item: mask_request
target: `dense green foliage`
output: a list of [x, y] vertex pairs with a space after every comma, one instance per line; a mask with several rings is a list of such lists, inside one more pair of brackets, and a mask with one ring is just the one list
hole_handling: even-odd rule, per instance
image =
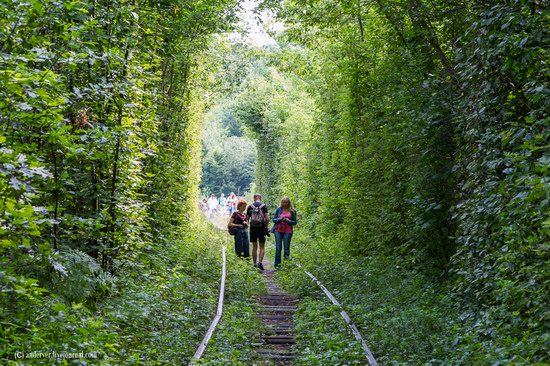
[[[208, 249], [196, 234], [199, 217], [194, 210], [200, 171], [200, 134], [204, 103], [196, 91], [208, 82], [206, 50], [214, 33], [227, 31], [235, 21], [236, 0], [200, 2], [168, 1], [7, 1], [0, 3], [0, 170], [2, 199], [0, 203], [0, 268], [2, 340], [0, 359], [14, 363], [14, 351], [98, 352], [110, 364], [131, 363], [166, 364], [190, 357], [211, 315], [218, 273], [211, 273], [207, 264], [220, 258], [217, 250]], [[196, 265], [197, 257], [208, 263]]]
[[[283, 75], [273, 64], [273, 59], [277, 60], [279, 56], [270, 52], [257, 50], [254, 52], [242, 53], [242, 57], [249, 60], [249, 66], [246, 73], [238, 87], [234, 89], [228, 109], [246, 135], [255, 140], [257, 153], [255, 189], [263, 195], [263, 199], [273, 211], [278, 204], [278, 200], [283, 193], [283, 188], [292, 191], [291, 198], [297, 198], [301, 178], [305, 176], [304, 165], [296, 163], [294, 154], [298, 153], [303, 156], [309, 129], [313, 122], [312, 117], [312, 111], [315, 107], [312, 99], [304, 89], [303, 82], [289, 75]], [[292, 180], [286, 180], [287, 176], [293, 176]]]
[[[226, 42], [220, 34], [234, 29], [237, 0], [98, 1], [6, 0], [0, 3], [0, 247], [1, 361], [16, 364], [15, 351], [98, 352], [105, 364], [174, 364], [189, 359], [209, 322], [217, 299], [219, 247], [228, 238], [204, 226], [195, 207], [200, 188], [203, 193], [242, 193], [252, 187], [262, 193], [272, 211], [282, 195], [289, 195], [300, 214], [293, 254], [332, 288], [364, 331], [376, 357], [384, 364], [487, 365], [550, 363], [548, 331], [550, 214], [549, 147], [549, 8], [543, 0], [470, 1], [424, 0], [262, 0], [261, 8], [272, 10], [285, 25], [276, 47], [254, 48]], [[298, 364], [355, 364], [363, 359], [335, 310], [300, 271], [288, 264], [280, 273], [281, 282], [304, 297], [296, 318]], [[207, 364], [246, 364], [252, 354], [252, 339], [258, 336], [251, 297], [263, 288], [251, 268], [230, 258], [227, 313], [203, 362]]]
[[[335, 260], [339, 269], [347, 256], [352, 266], [364, 256], [375, 262], [364, 269], [389, 278], [420, 277], [410, 285], [398, 286], [397, 281], [388, 281], [389, 290], [399, 293], [387, 306], [407, 309], [409, 300], [432, 320], [444, 351], [433, 351], [433, 360], [419, 356], [429, 350], [434, 338], [421, 339], [433, 331], [410, 325], [404, 329], [418, 332], [408, 345], [410, 358], [401, 356], [402, 348], [396, 344], [373, 349], [386, 362], [474, 364], [529, 364], [548, 361], [548, 286], [549, 247], [548, 114], [550, 107], [548, 84], [548, 8], [544, 2], [512, 0], [493, 3], [430, 1], [264, 1], [264, 6], [275, 10], [286, 27], [278, 48], [266, 53], [266, 71], [251, 72], [249, 85], [237, 96], [238, 116], [258, 143], [257, 183], [261, 191], [269, 194], [272, 203], [282, 194], [292, 197], [303, 215], [302, 228], [311, 237], [339, 248], [336, 254], [319, 247], [316, 258], [305, 257], [307, 264], [334, 275], [328, 262]], [[341, 270], [340, 291], [348, 291], [362, 272], [347, 275]], [[354, 302], [370, 317], [368, 288], [363, 300]], [[379, 339], [380, 343], [395, 335], [391, 325], [387, 324]], [[380, 317], [380, 323], [396, 321], [394, 312]], [[419, 293], [428, 290], [440, 295], [427, 300]], [[291, 101], [300, 93], [308, 94], [295, 105]], [[445, 314], [451, 314], [447, 329], [443, 329]], [[378, 296], [385, 297], [385, 289], [372, 289]], [[307, 122], [300, 121], [296, 114], [307, 116]], [[384, 263], [387, 274], [379, 270]]]
[[265, 283], [260, 273], [246, 261], [233, 255], [230, 240], [226, 238], [228, 255], [226, 287], [224, 306], [224, 314], [204, 356], [198, 364], [203, 365], [241, 365], [246, 366], [251, 364], [250, 360], [255, 356], [254, 349], [260, 342], [261, 323], [256, 316], [258, 306], [254, 297], [265, 292]]
[[[367, 257], [351, 256], [331, 241], [316, 242], [301, 236], [293, 243], [295, 259], [309, 268], [320, 281], [332, 291], [358, 326], [379, 363], [383, 365], [455, 365], [470, 364], [457, 347], [456, 330], [460, 323], [458, 310], [445, 295], [445, 287], [434, 283], [422, 273], [397, 265], [395, 259], [382, 255], [374, 255]], [[284, 285], [304, 298], [297, 321], [298, 349], [302, 364], [365, 364], [365, 355], [339, 314], [340, 310], [332, 305], [315, 283], [311, 281], [301, 269], [293, 265], [288, 265], [280, 277]]]

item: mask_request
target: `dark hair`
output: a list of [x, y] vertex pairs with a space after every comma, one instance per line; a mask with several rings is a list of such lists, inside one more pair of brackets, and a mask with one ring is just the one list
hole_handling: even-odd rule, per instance
[[254, 200], [259, 199], [261, 200], [262, 199], [262, 195], [258, 193], [257, 193], [255, 194], [254, 194], [253, 198]]

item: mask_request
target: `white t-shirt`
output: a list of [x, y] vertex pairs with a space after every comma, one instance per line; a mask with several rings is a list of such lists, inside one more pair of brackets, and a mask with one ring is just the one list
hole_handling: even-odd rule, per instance
[[208, 199], [208, 206], [210, 210], [216, 209], [218, 203], [215, 197], [212, 197]]

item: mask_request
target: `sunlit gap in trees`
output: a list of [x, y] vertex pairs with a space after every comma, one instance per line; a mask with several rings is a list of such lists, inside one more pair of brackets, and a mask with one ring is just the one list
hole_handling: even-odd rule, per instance
[[282, 23], [275, 21], [272, 13], [265, 11], [257, 11], [259, 1], [249, 0], [242, 2], [239, 16], [238, 31], [221, 35], [218, 39], [220, 43], [214, 53], [221, 69], [215, 74], [216, 84], [222, 87], [218, 91], [218, 96], [205, 115], [202, 134], [202, 144], [203, 148], [201, 189], [202, 195], [208, 197], [213, 193], [219, 197], [222, 192], [226, 196], [232, 192], [240, 196], [249, 193], [254, 184], [257, 155], [255, 143], [244, 125], [242, 118], [239, 118], [235, 100], [238, 95], [246, 86], [241, 85], [242, 80], [255, 67], [251, 63], [256, 56], [250, 55], [250, 49], [276, 46], [278, 42], [269, 34], [275, 34], [283, 29]]

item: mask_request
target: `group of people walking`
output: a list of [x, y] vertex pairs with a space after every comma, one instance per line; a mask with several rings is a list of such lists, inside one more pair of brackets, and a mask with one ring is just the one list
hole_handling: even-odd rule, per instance
[[231, 192], [229, 196], [225, 197], [224, 193], [221, 193], [219, 199], [215, 194], [211, 194], [209, 198], [203, 198], [200, 203], [200, 209], [212, 219], [219, 214], [223, 215], [227, 214], [231, 214], [237, 210], [238, 197], [236, 196], [234, 192]]
[[[262, 196], [259, 194], [255, 194], [253, 203], [248, 205], [245, 199], [238, 200], [237, 205], [237, 210], [231, 214], [228, 226], [230, 234], [234, 235], [235, 249], [237, 256], [246, 258], [250, 257], [249, 246], [252, 241], [252, 258], [254, 266], [262, 270], [264, 269], [262, 262], [265, 254], [265, 249], [266, 237], [273, 233], [275, 237], [276, 248], [274, 265], [277, 269], [281, 263], [281, 255], [284, 250], [284, 259], [290, 259], [290, 244], [293, 232], [293, 226], [297, 224], [297, 218], [296, 211], [288, 197], [283, 197], [271, 220], [269, 218], [268, 208], [262, 201]], [[270, 220], [274, 224], [269, 228]]]

